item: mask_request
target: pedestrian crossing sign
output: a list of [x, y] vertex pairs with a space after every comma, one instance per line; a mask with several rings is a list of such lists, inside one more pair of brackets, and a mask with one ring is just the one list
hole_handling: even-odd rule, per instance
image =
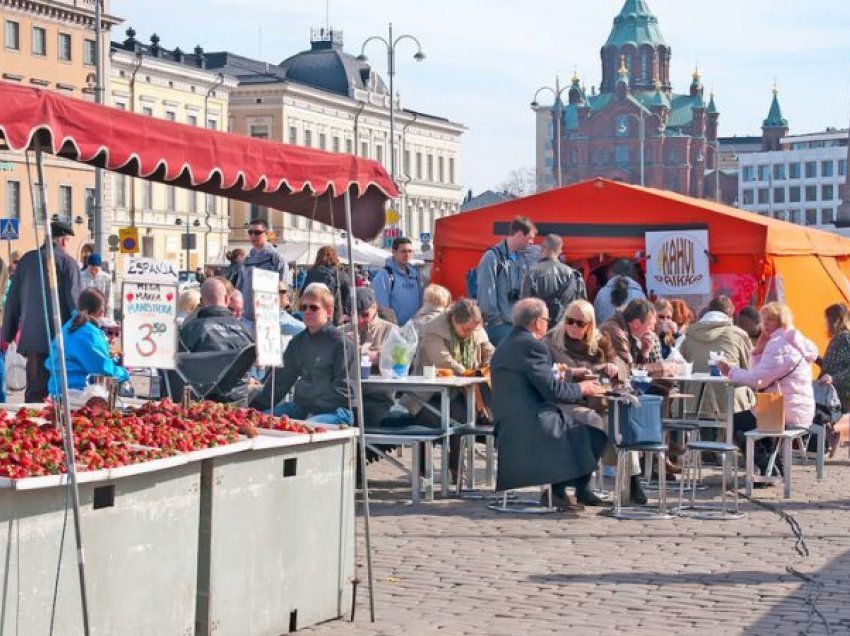
[[10, 241], [19, 239], [19, 220], [12, 218], [0, 218], [0, 239]]

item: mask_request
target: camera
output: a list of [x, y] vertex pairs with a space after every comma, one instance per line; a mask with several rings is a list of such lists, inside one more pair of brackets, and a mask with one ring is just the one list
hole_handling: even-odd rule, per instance
[[519, 290], [513, 289], [508, 292], [507, 296], [508, 300], [512, 303], [517, 302], [520, 298], [520, 294]]

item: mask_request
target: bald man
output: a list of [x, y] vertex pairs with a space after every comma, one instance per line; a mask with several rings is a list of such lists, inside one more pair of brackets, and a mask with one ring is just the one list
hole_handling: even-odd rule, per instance
[[216, 276], [205, 280], [201, 287], [201, 307], [193, 320], [186, 322], [180, 330], [180, 351], [197, 352], [239, 350], [254, 342], [251, 335], [238, 318], [234, 318], [228, 306], [228, 295], [225, 283]]

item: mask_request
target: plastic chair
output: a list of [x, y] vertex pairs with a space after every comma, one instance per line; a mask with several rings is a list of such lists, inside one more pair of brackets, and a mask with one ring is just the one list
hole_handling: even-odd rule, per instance
[[175, 354], [175, 369], [165, 373], [166, 394], [174, 401], [182, 399], [183, 388], [188, 387], [196, 399], [202, 400], [207, 399], [215, 401], [233, 401], [230, 395], [253, 365], [256, 357], [256, 349], [253, 343], [240, 350], [229, 350], [193, 353], [187, 352]]

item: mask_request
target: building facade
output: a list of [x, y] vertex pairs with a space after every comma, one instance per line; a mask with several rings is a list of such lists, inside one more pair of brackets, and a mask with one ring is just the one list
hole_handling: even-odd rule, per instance
[[[152, 35], [148, 44], [139, 41], [131, 27], [124, 42], [113, 42], [111, 46], [111, 73], [108, 94], [109, 105], [139, 114], [220, 131], [227, 130], [229, 120], [228, 103], [230, 93], [237, 85], [236, 79], [206, 68], [203, 50], [199, 47], [187, 55], [179, 49], [168, 50], [161, 46], [158, 36]], [[220, 197], [109, 172], [106, 177], [110, 184], [107, 206], [116, 227], [139, 227], [141, 255], [179, 264], [180, 269], [191, 270], [203, 265], [223, 262], [229, 233], [228, 201]]]
[[[237, 77], [239, 84], [230, 97], [230, 131], [333, 152], [350, 153], [378, 161], [390, 172], [390, 145], [389, 92], [380, 76], [366, 63], [345, 52], [340, 31], [318, 29], [311, 32], [311, 48], [274, 65], [226, 52], [206, 54], [207, 67]], [[462, 198], [462, 188], [459, 182], [460, 156], [460, 138], [466, 128], [444, 118], [405, 109], [396, 95], [394, 125], [396, 160], [395, 172], [402, 194], [396, 205], [401, 217], [400, 227], [416, 242], [422, 233], [431, 233], [435, 219], [457, 212]], [[247, 244], [246, 225], [253, 216], [266, 218], [275, 232], [277, 241], [305, 241], [321, 245], [339, 238], [328, 226], [279, 211], [230, 201], [231, 241], [234, 245]]]
[[[0, 49], [0, 72], [3, 81], [59, 92], [64, 95], [84, 99], [94, 100], [96, 48], [95, 31], [95, 0], [70, 0], [30, 1], [0, 0], [0, 20], [5, 41]], [[49, 213], [72, 223], [75, 233], [72, 251], [77, 256], [82, 245], [90, 239], [89, 220], [94, 207], [94, 168], [44, 154], [46, 203]], [[29, 183], [38, 181], [33, 168], [28, 175], [24, 154], [17, 152], [7, 152], [0, 148], [0, 217], [20, 219], [21, 236], [11, 247], [22, 253], [36, 247], [33, 220], [33, 196]], [[110, 29], [121, 20], [110, 15], [108, 0], [103, 7], [102, 26], [104, 30], [102, 42], [108, 42]]]
[[537, 182], [544, 186], [560, 181], [564, 185], [600, 176], [703, 198], [705, 175], [717, 167], [719, 114], [712, 95], [706, 102], [700, 74], [695, 70], [688, 91], [682, 94], [674, 92], [670, 75], [671, 49], [662, 36], [657, 19], [644, 0], [626, 0], [601, 51], [602, 77], [598, 92], [593, 86], [589, 93], [575, 75], [570, 85], [557, 90], [554, 105], [536, 108], [537, 150]]

